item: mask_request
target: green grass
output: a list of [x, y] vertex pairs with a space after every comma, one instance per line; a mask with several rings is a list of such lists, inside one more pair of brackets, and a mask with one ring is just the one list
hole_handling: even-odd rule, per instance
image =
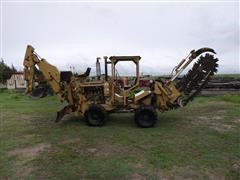
[[240, 74], [217, 74], [214, 76], [220, 77], [224, 77], [222, 78], [226, 77], [235, 78], [240, 78]]
[[240, 163], [239, 125], [240, 121], [240, 97], [236, 96], [202, 97], [197, 98], [186, 107], [179, 109], [159, 114], [159, 122], [155, 128], [143, 129], [136, 127], [133, 121], [133, 114], [111, 114], [106, 126], [99, 128], [90, 127], [86, 126], [84, 120], [80, 117], [68, 116], [61, 122], [57, 124], [54, 123], [56, 112], [65, 105], [58, 102], [56, 97], [47, 97], [39, 100], [35, 100], [14, 92], [0, 91], [0, 179], [119, 179], [159, 179], [163, 178], [172, 179], [239, 179]]

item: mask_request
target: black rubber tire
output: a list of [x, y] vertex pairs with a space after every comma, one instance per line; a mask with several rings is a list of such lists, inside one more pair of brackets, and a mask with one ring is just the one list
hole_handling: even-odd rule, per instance
[[47, 96], [46, 89], [44, 87], [40, 86], [32, 90], [32, 93], [31, 91], [30, 95], [33, 99], [37, 99], [42, 98]]
[[92, 126], [103, 126], [105, 123], [107, 116], [106, 112], [103, 107], [102, 107], [99, 105], [91, 105], [87, 111], [86, 110], [85, 117], [87, 125]]
[[151, 107], [143, 107], [141, 108], [137, 110], [136, 109], [135, 116], [135, 122], [139, 127], [146, 128], [154, 127], [156, 123], [158, 118], [157, 117], [157, 113], [155, 109]]

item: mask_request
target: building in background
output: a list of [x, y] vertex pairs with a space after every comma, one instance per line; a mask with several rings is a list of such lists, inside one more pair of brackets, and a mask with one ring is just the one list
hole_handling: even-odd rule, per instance
[[11, 78], [8, 80], [7, 81], [7, 89], [22, 89], [26, 88], [26, 81], [24, 80], [24, 76], [22, 72], [20, 72], [12, 74]]

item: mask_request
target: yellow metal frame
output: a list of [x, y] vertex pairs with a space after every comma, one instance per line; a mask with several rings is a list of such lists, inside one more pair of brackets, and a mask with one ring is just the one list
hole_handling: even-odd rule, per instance
[[[53, 90], [58, 97], [61, 102], [65, 101], [69, 104], [58, 112], [58, 116], [57, 120], [60, 120], [64, 115], [72, 112], [83, 115], [87, 110], [91, 102], [88, 102], [84, 89], [86, 87], [92, 87], [103, 86], [105, 99], [105, 104], [100, 105], [105, 108], [106, 111], [117, 110], [119, 107], [127, 109], [136, 109], [143, 105], [148, 106], [153, 106], [152, 101], [154, 95], [156, 99], [155, 104], [159, 110], [163, 111], [167, 109], [169, 104], [176, 104], [178, 98], [182, 96], [175, 86], [174, 82], [169, 82], [164, 84], [159, 82], [155, 82], [154, 86], [154, 90], [150, 91], [145, 91], [138, 96], [134, 99], [130, 101], [128, 98], [130, 92], [139, 86], [140, 77], [139, 76], [139, 62], [141, 58], [140, 56], [113, 56], [109, 58], [111, 62], [112, 72], [112, 77], [107, 78], [107, 80], [103, 81], [87, 82], [85, 81], [86, 77], [82, 76], [81, 77], [72, 75], [70, 81], [66, 84], [65, 89], [61, 89], [60, 83], [61, 85], [60, 73], [58, 69], [54, 66], [47, 62], [46, 60], [39, 57], [32, 46], [28, 45], [26, 51], [23, 64], [24, 66], [24, 76], [27, 83], [26, 94], [30, 93], [34, 87], [34, 68], [37, 66], [47, 81], [51, 86]], [[114, 83], [117, 80], [116, 75], [116, 64], [121, 61], [131, 61], [135, 63], [136, 67], [136, 81], [134, 85], [128, 89], [122, 90], [120, 95], [116, 95], [116, 87]]]

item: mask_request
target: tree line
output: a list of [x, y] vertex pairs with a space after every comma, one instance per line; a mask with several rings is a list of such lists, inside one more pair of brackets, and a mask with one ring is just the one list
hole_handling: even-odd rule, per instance
[[6, 83], [7, 80], [10, 79], [11, 75], [17, 72], [16, 68], [12, 65], [10, 67], [6, 64], [5, 63], [3, 59], [1, 59], [0, 64], [0, 83]]

